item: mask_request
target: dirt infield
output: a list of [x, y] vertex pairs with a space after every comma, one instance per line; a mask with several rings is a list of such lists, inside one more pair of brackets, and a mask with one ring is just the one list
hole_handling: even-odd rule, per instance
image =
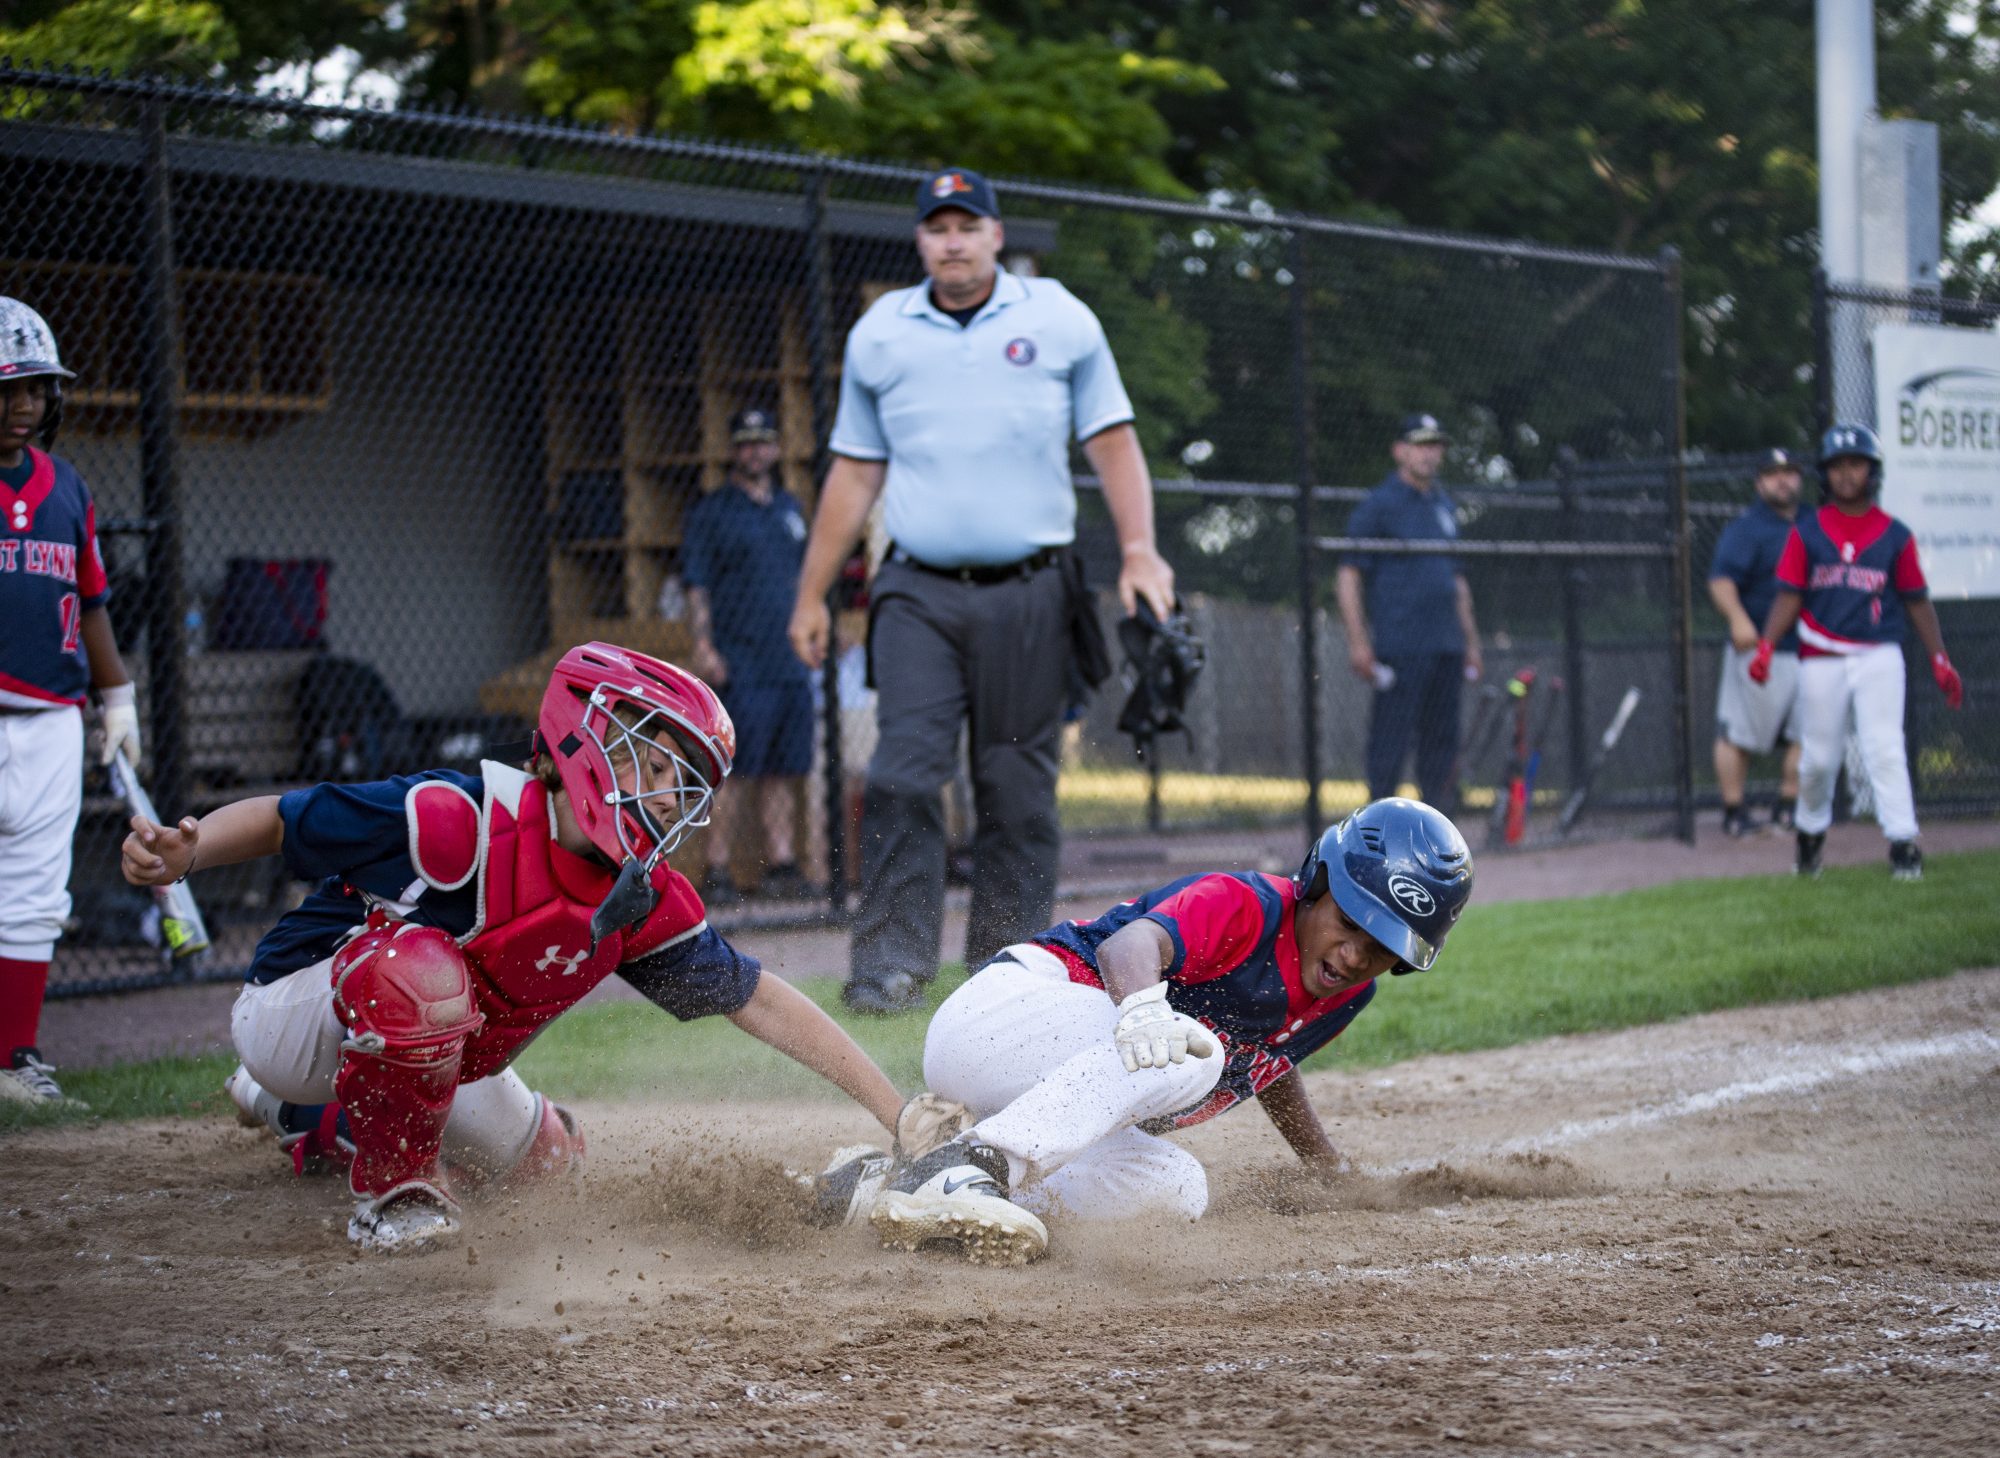
[[289, 1178], [266, 1141], [229, 1125], [128, 1124], [16, 1134], [0, 1150], [0, 1449], [25, 1454], [936, 1454], [1661, 1453], [1991, 1453], [2000, 1392], [2000, 969], [1911, 987], [1308, 1079], [1314, 1098], [1360, 1168], [1333, 1184], [1305, 1179], [1255, 1110], [1203, 1125], [1188, 1140], [1214, 1171], [1215, 1209], [1197, 1226], [1056, 1227], [1052, 1257], [1028, 1271], [976, 1271], [942, 1255], [890, 1256], [858, 1231], [822, 1236], [796, 1226], [783, 1163], [809, 1164], [861, 1128], [837, 1107], [582, 1107], [594, 1154], [582, 1191], [475, 1212], [462, 1249], [405, 1262], [350, 1257], [335, 1186]]

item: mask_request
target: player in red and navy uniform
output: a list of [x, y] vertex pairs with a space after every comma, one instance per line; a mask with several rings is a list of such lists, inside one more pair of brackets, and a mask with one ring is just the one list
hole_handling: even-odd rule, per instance
[[20, 301], [0, 297], [0, 624], [0, 842], [0, 1100], [63, 1102], [63, 1096], [36, 1044], [53, 949], [70, 908], [68, 881], [82, 792], [84, 728], [80, 709], [94, 686], [104, 713], [106, 763], [121, 746], [135, 767], [142, 756], [133, 689], [117, 648], [106, 606], [109, 586], [97, 543], [94, 499], [73, 466], [35, 446], [52, 444], [61, 419], [61, 381], [75, 377], [61, 363], [55, 339], [41, 316]]
[[231, 1019], [241, 1066], [229, 1088], [247, 1122], [269, 1125], [302, 1168], [308, 1158], [346, 1159], [357, 1206], [349, 1236], [366, 1249], [423, 1249], [458, 1229], [460, 1193], [574, 1170], [585, 1147], [573, 1117], [525, 1085], [509, 1065], [544, 1026], [614, 972], [681, 1020], [719, 1014], [834, 1082], [893, 1130], [901, 1101], [883, 1074], [815, 1004], [710, 929], [696, 891], [664, 858], [706, 816], [734, 755], [734, 727], [714, 694], [696, 677], [650, 657], [595, 642], [568, 652], [555, 668], [539, 714], [536, 757], [525, 770], [487, 761], [477, 777], [442, 771], [353, 786], [330, 785], [239, 802], [168, 830], [135, 817], [122, 851], [125, 877], [139, 886], [173, 882], [193, 870], [275, 854], [319, 887], [261, 941]]
[[1415, 801], [1378, 799], [1325, 833], [1292, 879], [1251, 872], [1210, 873], [1177, 880], [1087, 921], [1059, 925], [994, 957], [943, 1003], [927, 1030], [923, 1067], [933, 1093], [963, 1105], [971, 1126], [948, 1143], [912, 1159], [847, 1150], [819, 1180], [824, 1220], [869, 1218], [888, 1244], [912, 1247], [930, 1239], [957, 1239], [974, 1259], [1013, 1263], [1035, 1258], [1047, 1245], [1040, 1214], [1108, 1220], [1161, 1209], [1196, 1219], [1208, 1205], [1207, 1173], [1191, 1154], [1161, 1137], [1255, 1098], [1302, 1160], [1337, 1168], [1340, 1158], [1303, 1092], [1297, 1065], [1342, 1032], [1373, 999], [1379, 975], [1429, 968], [1471, 894], [1473, 867], [1463, 838], [1444, 814]]
[[1877, 435], [1866, 426], [1840, 423], [1826, 432], [1819, 452], [1826, 502], [1796, 523], [1781, 554], [1776, 574], [1780, 588], [1748, 672], [1756, 682], [1765, 682], [1776, 643], [1796, 624], [1799, 636], [1801, 753], [1795, 872], [1818, 876], [1850, 711], [1896, 880], [1920, 878], [1922, 862], [1903, 726], [1906, 683], [1901, 643], [1907, 617], [1930, 656], [1933, 675], [1951, 710], [1962, 706], [1963, 682], [1949, 660], [1910, 529], [1877, 506], [1883, 457]]

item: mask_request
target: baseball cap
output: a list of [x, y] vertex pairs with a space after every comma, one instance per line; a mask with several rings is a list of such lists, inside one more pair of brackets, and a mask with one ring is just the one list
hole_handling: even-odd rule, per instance
[[998, 203], [990, 183], [978, 173], [961, 168], [949, 168], [931, 175], [922, 182], [917, 191], [917, 221], [921, 222], [940, 209], [955, 207], [982, 217], [998, 219], [1000, 214]]
[[1785, 470], [1803, 473], [1800, 463], [1792, 453], [1781, 447], [1773, 447], [1759, 456], [1756, 472], [1759, 476], [1771, 472]]
[[729, 424], [731, 444], [776, 441], [779, 437], [775, 421], [769, 412], [757, 407], [746, 407], [736, 412], [731, 418]]
[[1401, 421], [1397, 438], [1400, 443], [1418, 444], [1447, 442], [1449, 437], [1436, 417], [1427, 413], [1418, 413], [1405, 416]]

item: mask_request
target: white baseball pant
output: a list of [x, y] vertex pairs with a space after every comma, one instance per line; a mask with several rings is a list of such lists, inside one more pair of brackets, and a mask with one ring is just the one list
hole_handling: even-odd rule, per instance
[[[232, 1039], [237, 1055], [259, 1085], [283, 1101], [304, 1105], [331, 1103], [346, 1030], [333, 1009], [330, 957], [267, 984], [246, 984], [232, 1009]], [[442, 1152], [445, 1162], [491, 1170], [511, 1170], [522, 1158], [540, 1126], [536, 1096], [510, 1067], [495, 1075], [457, 1087], [443, 1133]]]
[[68, 885], [82, 793], [84, 730], [81, 711], [67, 705], [40, 711], [0, 712], [0, 958], [30, 962], [49, 962], [71, 906]]
[[1801, 747], [1800, 792], [1794, 823], [1801, 832], [1821, 833], [1831, 825], [1835, 780], [1842, 764], [1850, 712], [1873, 798], [1876, 818], [1885, 837], [1891, 841], [1915, 840], [1918, 830], [1903, 727], [1906, 695], [1905, 663], [1900, 645], [1883, 644], [1859, 653], [1803, 657], [1799, 679]]
[[1166, 1067], [1127, 1072], [1112, 1040], [1118, 1012], [1108, 992], [1070, 981], [1066, 967], [1052, 952], [1031, 944], [1015, 944], [969, 979], [941, 1005], [926, 1031], [924, 1075], [932, 1091], [967, 1105], [977, 1121], [971, 1133], [1011, 1157], [1017, 1203], [1035, 1212], [1088, 1220], [1115, 1220], [1146, 1212], [1166, 1212], [1195, 1220], [1207, 1209], [1207, 1174], [1194, 1156], [1166, 1140], [1132, 1127], [1141, 1121], [1179, 1111], [1203, 1100], [1221, 1078], [1225, 1060], [1221, 1052]]

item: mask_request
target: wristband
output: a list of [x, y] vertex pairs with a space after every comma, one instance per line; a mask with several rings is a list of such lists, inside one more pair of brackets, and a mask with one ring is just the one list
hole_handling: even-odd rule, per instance
[[124, 683], [104, 686], [97, 690], [100, 706], [104, 708], [133, 707], [135, 703], [135, 687], [130, 681]]

